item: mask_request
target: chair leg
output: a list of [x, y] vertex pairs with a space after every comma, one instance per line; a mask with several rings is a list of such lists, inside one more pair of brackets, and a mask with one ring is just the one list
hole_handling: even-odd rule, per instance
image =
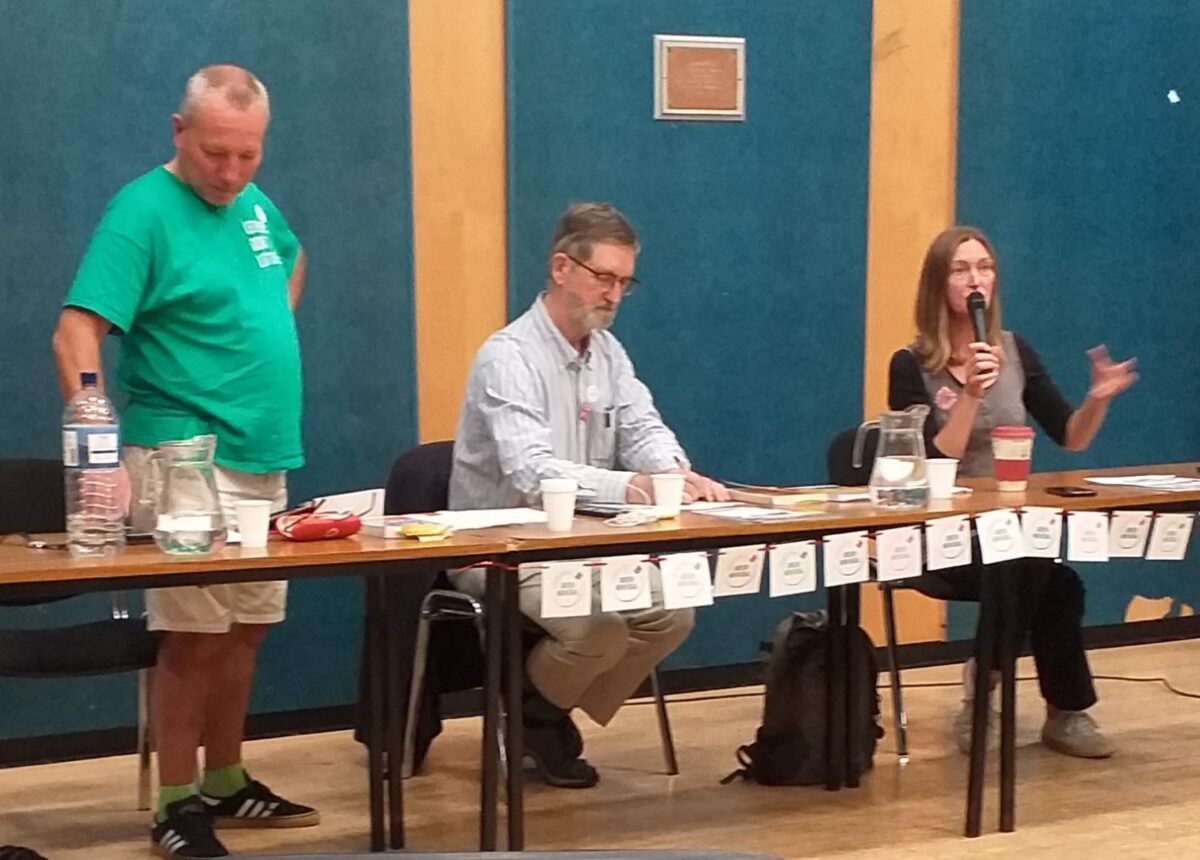
[[679, 773], [678, 763], [665, 700], [661, 689], [657, 667], [650, 673], [650, 678], [659, 728], [662, 749], [666, 770], [669, 775], [675, 775]]
[[137, 742], [138, 766], [138, 810], [145, 811], [151, 808], [152, 775], [151, 770], [151, 753], [153, 744], [150, 705], [154, 671], [152, 667], [139, 670], [137, 674]]
[[427, 659], [430, 619], [427, 609], [428, 595], [422, 603], [419, 617], [407, 706], [407, 717], [405, 725], [404, 750], [404, 759], [401, 773], [403, 780], [413, 776], [414, 770], [416, 733], [420, 702], [424, 681]]
[[879, 585], [882, 592], [886, 633], [886, 646], [893, 710], [894, 724], [897, 740], [897, 752], [902, 764], [907, 763], [909, 758], [907, 740], [907, 719], [904, 704], [897, 648], [897, 635], [893, 588], [884, 582]]

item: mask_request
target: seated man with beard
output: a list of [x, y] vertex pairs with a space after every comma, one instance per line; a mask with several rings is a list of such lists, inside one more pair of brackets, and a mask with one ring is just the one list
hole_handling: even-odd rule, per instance
[[[685, 475], [685, 500], [727, 500], [725, 487], [692, 471], [684, 451], [657, 411], [647, 388], [638, 380], [625, 350], [609, 330], [621, 301], [638, 285], [634, 273], [639, 246], [635, 231], [621, 213], [606, 203], [573, 204], [559, 219], [550, 248], [546, 288], [526, 313], [494, 335], [480, 349], [471, 368], [456, 436], [449, 499], [451, 509], [500, 508], [538, 504], [542, 478], [576, 479], [581, 497], [600, 502], [652, 502], [651, 474], [677, 470]], [[600, 612], [599, 577], [594, 577], [593, 611], [589, 617], [541, 618], [541, 573], [521, 574], [520, 610], [546, 633], [527, 657], [524, 717], [526, 751], [551, 786], [585, 788], [597, 783], [597, 772], [581, 757], [582, 741], [569, 713], [577, 706], [600, 725], [606, 725], [653, 668], [685, 640], [694, 623], [692, 610], [665, 611], [656, 570], [653, 583], [654, 605], [650, 609], [621, 613]], [[453, 576], [457, 588], [482, 596], [485, 575], [480, 570], [463, 570]]]

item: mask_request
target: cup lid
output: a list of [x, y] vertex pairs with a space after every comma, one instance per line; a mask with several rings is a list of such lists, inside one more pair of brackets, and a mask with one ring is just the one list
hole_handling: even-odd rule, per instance
[[995, 428], [991, 432], [992, 438], [1009, 439], [1026, 439], [1033, 438], [1035, 434], [1033, 428], [1026, 426], [1000, 426]]

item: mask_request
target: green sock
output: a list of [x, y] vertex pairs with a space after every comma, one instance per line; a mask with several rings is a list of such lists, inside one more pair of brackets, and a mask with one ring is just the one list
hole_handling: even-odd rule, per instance
[[201, 793], [210, 797], [223, 798], [232, 796], [249, 784], [249, 779], [245, 769], [241, 762], [225, 767], [205, 770], [201, 787]]
[[155, 818], [156, 823], [161, 823], [166, 817], [166, 807], [170, 804], [198, 794], [193, 783], [176, 786], [160, 786], [159, 793], [158, 809]]

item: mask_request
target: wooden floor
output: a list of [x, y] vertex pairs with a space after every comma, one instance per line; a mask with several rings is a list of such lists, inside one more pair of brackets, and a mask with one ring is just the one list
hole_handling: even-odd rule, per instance
[[[988, 773], [987, 836], [972, 841], [961, 838], [967, 761], [954, 750], [948, 722], [960, 696], [957, 687], [910, 687], [907, 692], [912, 760], [905, 768], [897, 764], [890, 728], [863, 789], [831, 793], [819, 788], [771, 788], [739, 783], [721, 787], [717, 781], [733, 768], [735, 746], [750, 740], [760, 715], [761, 697], [731, 690], [727, 698], [671, 702], [682, 773], [674, 778], [663, 775], [653, 710], [643, 704], [626, 707], [607, 731], [585, 726], [588, 757], [602, 772], [602, 783], [591, 791], [565, 791], [532, 784], [527, 792], [527, 847], [541, 849], [590, 848], [718, 847], [790, 857], [900, 858], [1027, 857], [1083, 858], [1200, 857], [1200, 700], [1175, 696], [1158, 685], [1100, 680], [1097, 717], [1119, 746], [1118, 756], [1103, 762], [1074, 760], [1046, 751], [1037, 742], [1041, 713], [1035, 682], [1019, 684], [1017, 833], [995, 834], [995, 772]], [[35, 846], [51, 860], [98, 860], [148, 856], [147, 814], [134, 811], [134, 762], [130, 757], [0, 771], [0, 841]], [[321, 807], [320, 827], [277, 831], [226, 831], [224, 840], [232, 852], [361, 851], [367, 847], [364, 755], [346, 732], [254, 742], [247, 755], [255, 775], [289, 796]], [[478, 720], [457, 720], [435, 744], [425, 774], [406, 783], [409, 848], [425, 850], [470, 850], [477, 837]], [[1096, 674], [1163, 675], [1183, 689], [1200, 692], [1200, 641], [1095, 651], [1091, 656]], [[907, 684], [955, 680], [958, 666], [906, 672]]]

